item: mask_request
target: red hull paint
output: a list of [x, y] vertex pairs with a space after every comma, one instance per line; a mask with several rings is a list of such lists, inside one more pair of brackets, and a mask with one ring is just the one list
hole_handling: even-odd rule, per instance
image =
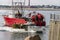
[[17, 24], [23, 24], [27, 22], [23, 19], [14, 18], [4, 17], [5, 23], [5, 25], [11, 26], [16, 23]]

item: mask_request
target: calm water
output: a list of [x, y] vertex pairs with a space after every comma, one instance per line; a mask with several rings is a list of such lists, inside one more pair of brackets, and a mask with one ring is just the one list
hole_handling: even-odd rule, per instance
[[[47, 25], [49, 25], [49, 22], [50, 22], [50, 15], [51, 13], [60, 13], [60, 11], [35, 11], [40, 13], [43, 14], [45, 16], [45, 18]], [[11, 38], [14, 38], [14, 37], [12, 37], [12, 34], [10, 32], [2, 32], [0, 31], [0, 40], [11, 40]], [[0, 27], [3, 27], [4, 24], [4, 20], [2, 15], [9, 15], [11, 13], [11, 10], [0, 10]], [[42, 37], [42, 40], [48, 40], [48, 32], [49, 30], [47, 29], [45, 30], [45, 33], [43, 35], [42, 34], [40, 35]], [[25, 11], [25, 15], [33, 11]], [[19, 38], [19, 37], [18, 38], [16, 38], [16, 40], [24, 40], [22, 38]], [[21, 35], [20, 37], [22, 37]], [[19, 35], [19, 34], [18, 35]], [[25, 35], [25, 34], [24, 34]], [[43, 36], [43, 37], [42, 36]], [[19, 38], [19, 39], [18, 38]]]

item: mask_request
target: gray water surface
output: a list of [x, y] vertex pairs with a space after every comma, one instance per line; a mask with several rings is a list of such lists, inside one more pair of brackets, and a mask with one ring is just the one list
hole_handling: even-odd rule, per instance
[[[0, 40], [23, 40], [28, 36], [32, 36], [32, 35], [31, 33], [27, 34], [29, 33], [13, 33], [5, 31], [0, 31]], [[42, 40], [48, 40], [48, 30], [47, 28], [43, 34], [39, 34], [41, 33], [38, 34], [40, 36]], [[34, 33], [33, 35], [36, 35], [38, 33]]]
[[[24, 33], [22, 36], [22, 34], [20, 35], [19, 33], [15, 35], [15, 34], [8, 32], [4, 31], [6, 32], [3, 31], [0, 31], [0, 40], [21, 40], [25, 39], [22, 37], [25, 37], [28, 35]], [[60, 11], [36, 11], [44, 15], [45, 17], [45, 18], [47, 25], [49, 25], [50, 19], [50, 14], [53, 13], [60, 13]], [[2, 15], [6, 15], [4, 14], [9, 15], [9, 12], [12, 12], [9, 10], [0, 10], [0, 27], [5, 27], [3, 26], [4, 24], [4, 20]], [[42, 39], [43, 40], [48, 40], [48, 35], [49, 29], [46, 29], [43, 34], [40, 34], [40, 35]], [[31, 11], [25, 11], [26, 14], [25, 15], [29, 13], [29, 12], [33, 12]], [[14, 38], [15, 38], [16, 39], [14, 39]], [[26, 35], [26, 36], [25, 36], [25, 35]]]

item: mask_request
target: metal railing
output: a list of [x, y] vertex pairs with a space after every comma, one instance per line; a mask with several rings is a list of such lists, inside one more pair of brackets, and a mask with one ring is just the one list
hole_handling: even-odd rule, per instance
[[56, 21], [60, 21], [60, 14], [56, 14], [58, 13], [54, 14], [50, 14], [50, 19]]

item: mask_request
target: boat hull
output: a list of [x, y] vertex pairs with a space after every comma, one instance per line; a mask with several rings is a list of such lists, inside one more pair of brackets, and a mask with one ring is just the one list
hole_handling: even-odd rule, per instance
[[26, 23], [25, 19], [21, 19], [15, 18], [4, 17], [6, 27], [7, 26], [12, 26], [14, 24], [22, 24]]

